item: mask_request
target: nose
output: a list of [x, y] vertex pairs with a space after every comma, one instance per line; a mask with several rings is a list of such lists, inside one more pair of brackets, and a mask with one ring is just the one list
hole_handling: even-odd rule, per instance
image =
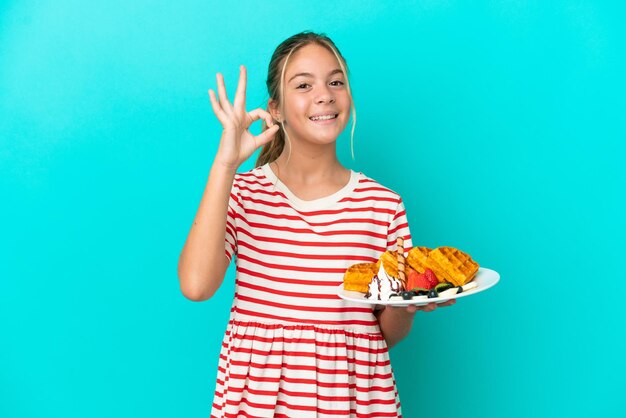
[[316, 103], [320, 104], [323, 103], [333, 103], [335, 102], [335, 98], [333, 92], [327, 87], [323, 87], [319, 92], [319, 94], [317, 98]]

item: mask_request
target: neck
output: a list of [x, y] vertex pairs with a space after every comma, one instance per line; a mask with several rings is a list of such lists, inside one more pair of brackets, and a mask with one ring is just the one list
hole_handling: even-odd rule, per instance
[[286, 177], [304, 182], [315, 182], [321, 179], [335, 176], [339, 173], [345, 172], [345, 168], [341, 164], [337, 158], [335, 142], [323, 146], [307, 147], [300, 146], [292, 148], [291, 154], [287, 146], [273, 164], [278, 168], [278, 172], [279, 177]]

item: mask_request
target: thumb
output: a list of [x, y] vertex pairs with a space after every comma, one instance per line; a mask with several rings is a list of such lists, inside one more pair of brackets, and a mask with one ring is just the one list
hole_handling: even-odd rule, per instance
[[255, 138], [255, 144], [256, 144], [258, 148], [270, 142], [274, 137], [280, 128], [280, 126], [278, 125], [273, 125], [267, 129], [257, 136]]

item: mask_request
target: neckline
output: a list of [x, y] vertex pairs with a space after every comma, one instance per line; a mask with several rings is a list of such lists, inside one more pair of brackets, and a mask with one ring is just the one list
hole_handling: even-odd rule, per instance
[[295, 209], [302, 210], [317, 210], [329, 207], [337, 203], [343, 198], [354, 190], [359, 181], [358, 174], [354, 171], [350, 169], [350, 177], [346, 185], [337, 191], [327, 196], [311, 200], [303, 200], [298, 197], [284, 184], [280, 181], [268, 163], [267, 163], [260, 167], [264, 174], [278, 190], [284, 194], [289, 202]]

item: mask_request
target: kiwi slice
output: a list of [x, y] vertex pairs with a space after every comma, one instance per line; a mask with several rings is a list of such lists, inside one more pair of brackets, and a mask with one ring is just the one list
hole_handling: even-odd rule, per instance
[[414, 288], [410, 290], [416, 293], [415, 294], [419, 296], [423, 295], [427, 295], [429, 291], [428, 289], [417, 287]]
[[435, 286], [435, 290], [439, 293], [449, 289], [453, 287], [453, 285], [447, 282], [443, 282], [441, 283], [440, 283]]

